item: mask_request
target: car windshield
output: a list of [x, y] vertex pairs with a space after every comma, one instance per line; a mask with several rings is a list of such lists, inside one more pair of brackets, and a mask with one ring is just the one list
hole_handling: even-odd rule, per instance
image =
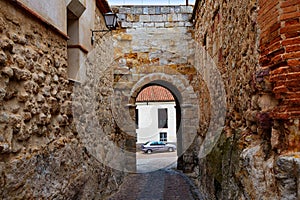
[[147, 141], [149, 142], [144, 143], [144, 145], [146, 145], [151, 141]]

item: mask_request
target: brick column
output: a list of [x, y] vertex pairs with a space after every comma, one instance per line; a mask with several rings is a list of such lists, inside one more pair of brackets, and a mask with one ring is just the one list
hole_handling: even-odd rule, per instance
[[[300, 0], [291, 0], [287, 1], [283, 0], [259, 0], [260, 9], [258, 16], [258, 22], [261, 29], [260, 48], [261, 53], [260, 58], [260, 65], [261, 67], [256, 74], [256, 83], [263, 82], [263, 86], [259, 88], [261, 93], [268, 93], [278, 100], [278, 105], [269, 112], [270, 116], [280, 129], [279, 133], [283, 138], [279, 148], [283, 153], [300, 151], [299, 121], [300, 115]], [[271, 134], [275, 134], [274, 129]]]
[[261, 35], [260, 46], [261, 54], [260, 61], [261, 69], [268, 78], [267, 80], [271, 83], [272, 91], [280, 102], [278, 107], [274, 109], [272, 114], [274, 118], [279, 119], [299, 118], [300, 110], [300, 9], [300, 0], [294, 0], [286, 1], [282, 0], [260, 0], [260, 9], [258, 17], [258, 22], [261, 28]]

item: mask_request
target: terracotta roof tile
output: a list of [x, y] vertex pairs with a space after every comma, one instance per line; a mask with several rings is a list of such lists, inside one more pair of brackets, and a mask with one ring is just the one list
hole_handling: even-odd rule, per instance
[[139, 102], [145, 102], [149, 101], [153, 102], [166, 101], [175, 101], [174, 97], [173, 96], [170, 92], [170, 91], [163, 87], [159, 86], [149, 86], [141, 91], [137, 97], [136, 101]]

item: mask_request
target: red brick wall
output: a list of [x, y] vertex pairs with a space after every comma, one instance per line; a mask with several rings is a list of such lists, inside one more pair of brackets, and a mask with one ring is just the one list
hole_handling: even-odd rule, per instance
[[260, 9], [258, 15], [258, 24], [261, 28], [260, 51], [261, 51], [260, 60], [261, 69], [260, 70], [264, 72], [266, 82], [271, 82], [271, 91], [275, 94], [275, 98], [279, 100], [279, 104], [276, 109], [273, 110], [272, 115], [274, 119], [285, 119], [298, 118], [300, 115], [300, 0], [275, 0], [271, 1], [267, 0], [260, 0], [259, 3]]

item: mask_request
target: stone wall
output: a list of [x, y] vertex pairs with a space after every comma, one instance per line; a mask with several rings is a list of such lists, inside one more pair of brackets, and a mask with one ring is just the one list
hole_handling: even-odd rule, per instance
[[[297, 88], [293, 81], [296, 81], [297, 63], [297, 34], [299, 19], [299, 2], [295, 1], [288, 2], [284, 1], [221, 1], [199, 1], [194, 11], [195, 17], [195, 29], [196, 43], [204, 47], [209, 55], [213, 58], [222, 76], [226, 91], [227, 111], [224, 129], [217, 144], [208, 156], [199, 160], [193, 174], [202, 192], [206, 194], [207, 198], [218, 199], [297, 199], [299, 190], [299, 160], [298, 137], [299, 133], [297, 107]], [[285, 77], [282, 79], [275, 79], [279, 77]], [[285, 89], [279, 91], [279, 87]]]
[[198, 136], [199, 130], [198, 126], [200, 120], [204, 121], [210, 115], [202, 113], [199, 117], [199, 102], [204, 107], [204, 101], [208, 104], [210, 100], [204, 98], [200, 100], [201, 90], [205, 90], [205, 86], [200, 88], [201, 79], [196, 76], [197, 70], [194, 65], [195, 48], [194, 43], [194, 34], [191, 21], [193, 6], [122, 6], [113, 8], [118, 15], [120, 24], [120, 28], [113, 33], [115, 50], [114, 54], [115, 58], [114, 63], [114, 86], [116, 95], [120, 95], [115, 103], [118, 123], [123, 131], [133, 137], [133, 142], [132, 147], [135, 146], [135, 128], [134, 113], [135, 99], [137, 95], [143, 88], [153, 84], [161, 85], [171, 91], [177, 102], [177, 140], [179, 160], [178, 164], [179, 168], [183, 168], [190, 169], [192, 153], [187, 151], [191, 146], [196, 138], [202, 140]]
[[[32, 17], [28, 12], [7, 1], [0, 0], [0, 8], [0, 132], [0, 199], [101, 199], [117, 189], [122, 179], [123, 173], [110, 168], [100, 160], [98, 154], [108, 154], [103, 146], [91, 148], [88, 143], [93, 141], [93, 136], [97, 138], [99, 133], [103, 135], [110, 135], [115, 132], [115, 125], [111, 119], [112, 114], [109, 110], [109, 100], [112, 72], [106, 72], [107, 78], [97, 82], [91, 81], [94, 77], [98, 77], [100, 72], [92, 66], [88, 67], [88, 77], [91, 82], [83, 83], [87, 95], [82, 95], [82, 98], [90, 98], [89, 93], [95, 91], [98, 98], [102, 100], [100, 108], [93, 110], [93, 114], [101, 116], [91, 129], [87, 123], [92, 116], [85, 115], [82, 119], [87, 121], [86, 123], [79, 123], [76, 113], [81, 112], [77, 109], [84, 106], [78, 105], [76, 100], [76, 86], [81, 84], [68, 81], [67, 72], [67, 43], [66, 38], [37, 19]], [[103, 50], [99, 56], [106, 56], [111, 52], [105, 50], [108, 45], [106, 41], [105, 46], [98, 45]], [[97, 22], [103, 24], [103, 18], [98, 12]], [[85, 138], [81, 130], [88, 132], [91, 138]], [[89, 86], [96, 83], [95, 88]]]

